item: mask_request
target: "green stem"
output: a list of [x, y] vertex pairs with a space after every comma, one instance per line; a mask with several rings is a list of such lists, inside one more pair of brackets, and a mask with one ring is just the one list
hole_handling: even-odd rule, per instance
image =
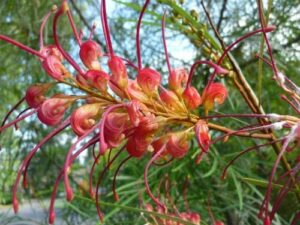
[[[257, 91], [258, 95], [259, 105], [261, 105], [262, 97], [262, 88], [263, 70], [263, 60], [259, 59], [258, 62], [258, 76]], [[263, 14], [264, 27], [265, 26], [267, 26], [269, 21], [269, 16], [271, 12], [271, 9], [273, 4], [273, 0], [268, 0], [268, 7], [266, 15]], [[265, 42], [264, 37], [262, 34], [260, 45], [259, 55], [262, 57], [263, 57], [264, 46]], [[260, 0], [259, 3], [259, 4], [263, 4], [264, 3]]]

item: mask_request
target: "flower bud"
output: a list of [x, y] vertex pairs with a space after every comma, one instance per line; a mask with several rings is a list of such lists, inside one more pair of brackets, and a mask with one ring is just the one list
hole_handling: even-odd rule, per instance
[[201, 97], [198, 92], [194, 87], [190, 86], [186, 88], [183, 93], [182, 96], [183, 99], [187, 108], [192, 110], [197, 108], [200, 104], [201, 106], [202, 101]]
[[176, 94], [181, 95], [186, 84], [188, 79], [188, 72], [183, 68], [179, 68], [172, 70], [169, 77], [168, 81], [170, 89], [174, 91]]
[[82, 61], [84, 65], [88, 68], [92, 70], [100, 70], [101, 68], [100, 62], [98, 61], [99, 59], [102, 55], [102, 51], [100, 47], [95, 41], [89, 40], [81, 44], [79, 54]]
[[44, 101], [39, 109], [37, 114], [40, 121], [47, 125], [51, 126], [56, 125], [61, 122], [62, 119], [66, 110], [70, 104], [74, 101], [74, 98], [69, 98], [53, 97]]
[[216, 103], [220, 105], [226, 100], [228, 94], [227, 91], [226, 87], [221, 83], [213, 83], [208, 87], [207, 87], [204, 89], [202, 97], [204, 106], [207, 111], [208, 111], [214, 108], [214, 104]]
[[207, 152], [210, 144], [210, 140], [209, 129], [207, 123], [203, 120], [199, 120], [195, 126], [195, 132], [197, 141], [199, 146], [202, 150], [203, 152]]
[[130, 104], [127, 107], [127, 111], [131, 122], [136, 128], [139, 125], [140, 121], [141, 118], [144, 117], [144, 116], [148, 109], [147, 108], [145, 105], [136, 100], [132, 100]]
[[166, 146], [166, 148], [169, 154], [173, 156], [175, 158], [181, 158], [185, 156], [188, 151], [189, 147], [189, 143], [187, 137], [187, 136], [188, 135], [180, 133], [182, 134], [173, 134], [170, 136]]
[[97, 104], [87, 104], [82, 106], [78, 108], [74, 111], [73, 112], [70, 119], [71, 123], [71, 126], [74, 132], [79, 136], [83, 135], [84, 134], [95, 125], [96, 121], [96, 120], [100, 115], [101, 111], [101, 105], [96, 103]]
[[139, 158], [147, 151], [150, 144], [152, 140], [150, 137], [144, 136], [140, 134], [137, 132], [135, 132], [135, 134], [129, 138], [128, 139], [126, 146], [126, 147], [128, 154], [132, 156], [133, 157]]
[[95, 70], [90, 70], [85, 73], [84, 77], [88, 82], [91, 86], [99, 90], [102, 94], [106, 94], [107, 92], [108, 82], [110, 78], [108, 74], [103, 71]]
[[46, 57], [46, 58], [50, 56], [56, 56], [61, 62], [64, 59], [62, 54], [61, 53], [55, 45], [47, 45], [49, 46], [44, 46], [40, 51], [40, 53]]
[[165, 158], [167, 156], [168, 152], [166, 151], [166, 147], [163, 145], [167, 145], [166, 144], [168, 140], [168, 137], [167, 136], [163, 136], [156, 140], [151, 143], [151, 144], [153, 148], [153, 155], [154, 155], [163, 147], [165, 148], [165, 152], [164, 150], [160, 155], [159, 158]]
[[143, 91], [149, 96], [153, 96], [153, 93], [157, 92], [158, 87], [161, 82], [161, 74], [156, 71], [152, 69], [148, 68], [144, 68], [139, 71], [137, 77], [137, 82]]
[[133, 99], [137, 100], [141, 102], [145, 102], [149, 101], [148, 97], [142, 90], [138, 84], [136, 80], [128, 80], [128, 84], [127, 91], [131, 99]]
[[46, 73], [54, 79], [60, 81], [58, 80], [63, 80], [65, 75], [66, 75], [67, 71], [63, 65], [58, 57], [54, 56], [55, 55], [50, 55], [42, 62], [42, 66]]
[[128, 83], [128, 78], [127, 73], [126, 66], [121, 58], [117, 56], [113, 56], [109, 59], [108, 64], [108, 66], [110, 69], [112, 73], [112, 75], [110, 79], [113, 85], [114, 85], [121, 90], [123, 90], [127, 87]]
[[125, 137], [123, 133], [126, 128], [128, 128], [129, 124], [129, 118], [127, 113], [126, 113], [113, 112], [109, 113], [106, 119], [104, 127], [104, 137], [106, 142], [110, 148], [115, 147], [117, 147]]
[[169, 90], [163, 89], [160, 93], [160, 99], [165, 103], [168, 108], [172, 109], [179, 110], [181, 109], [180, 105], [180, 101], [175, 93]]
[[36, 108], [45, 101], [46, 97], [45, 99], [44, 94], [48, 91], [51, 86], [51, 84], [46, 83], [44, 84], [36, 84], [29, 87], [26, 92], [25, 99], [29, 107], [34, 108]]

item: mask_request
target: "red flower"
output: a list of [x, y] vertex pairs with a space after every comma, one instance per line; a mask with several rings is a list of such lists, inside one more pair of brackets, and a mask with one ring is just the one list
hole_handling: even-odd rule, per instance
[[79, 54], [82, 61], [86, 67], [92, 70], [100, 70], [101, 68], [99, 61], [99, 59], [102, 55], [102, 51], [100, 47], [95, 41], [89, 40], [81, 44]]
[[90, 70], [85, 73], [84, 77], [88, 82], [91, 86], [99, 90], [102, 94], [107, 94], [108, 82], [110, 78], [108, 74], [103, 71], [95, 70]]
[[197, 108], [200, 104], [201, 106], [202, 101], [201, 97], [197, 90], [194, 87], [190, 86], [183, 91], [182, 97], [187, 107], [187, 108], [192, 110]]
[[112, 85], [119, 89], [120, 94], [118, 94], [121, 98], [125, 94], [121, 92], [127, 87], [128, 83], [128, 79], [126, 66], [121, 58], [117, 56], [113, 56], [109, 59], [108, 64], [108, 66], [110, 69], [112, 73], [110, 80], [112, 84]]
[[46, 73], [54, 79], [57, 80], [63, 80], [65, 75], [67, 75], [68, 72], [67, 71], [61, 62], [61, 61], [59, 58], [54, 55], [50, 55], [42, 62], [42, 66]]
[[51, 126], [59, 124], [61, 122], [65, 112], [68, 107], [75, 99], [67, 96], [65, 98], [61, 96], [57, 96], [56, 98], [55, 96], [51, 98], [44, 101], [38, 111], [38, 117], [40, 121], [47, 125]]
[[202, 95], [203, 103], [204, 106], [207, 111], [208, 111], [214, 108], [214, 104], [216, 103], [220, 105], [225, 101], [228, 95], [228, 93], [226, 87], [221, 83], [212, 83], [212, 84], [205, 88]]
[[178, 68], [173, 70], [172, 70], [169, 76], [169, 80], [168, 78], [169, 83], [168, 83], [171, 90], [172, 90], [179, 95], [181, 95], [186, 84], [188, 79], [188, 72], [183, 68]]
[[197, 141], [199, 146], [202, 150], [203, 152], [207, 152], [209, 147], [210, 141], [209, 129], [207, 123], [203, 120], [199, 120], [195, 126], [195, 132]]
[[166, 146], [166, 148], [169, 154], [175, 158], [181, 158], [185, 156], [189, 149], [189, 141], [186, 134], [182, 134], [182, 133], [180, 134], [173, 134], [170, 136]]
[[161, 75], [155, 70], [148, 68], [144, 68], [139, 71], [137, 77], [137, 82], [143, 91], [149, 96], [153, 96], [154, 93], [156, 93], [161, 82]]
[[44, 95], [48, 90], [51, 86], [52, 85], [47, 83], [45, 84], [36, 84], [29, 87], [26, 92], [25, 99], [29, 107], [30, 106], [32, 108], [36, 108], [45, 101], [46, 97], [45, 99]]
[[83, 135], [84, 134], [91, 128], [95, 125], [96, 121], [94, 120], [100, 117], [101, 111], [101, 105], [96, 103], [94, 104], [87, 104], [82, 106], [78, 108], [72, 113], [71, 118], [71, 126], [74, 132], [79, 136]]

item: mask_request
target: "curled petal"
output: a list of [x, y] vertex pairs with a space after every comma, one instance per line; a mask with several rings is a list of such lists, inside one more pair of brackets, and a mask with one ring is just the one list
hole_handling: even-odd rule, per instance
[[146, 102], [149, 101], [148, 97], [142, 90], [138, 84], [136, 80], [128, 80], [128, 84], [127, 91], [131, 99], [134, 99], [142, 102]]
[[128, 154], [133, 157], [139, 158], [147, 151], [152, 139], [146, 136], [143, 136], [136, 133], [136, 134], [130, 137], [127, 142], [126, 147]]
[[167, 143], [166, 148], [169, 154], [171, 155], [175, 158], [181, 158], [185, 156], [188, 151], [189, 147], [189, 142], [187, 138], [187, 135], [183, 134], [172, 134], [169, 138], [168, 142]]
[[147, 110], [147, 107], [143, 104], [136, 100], [132, 100], [131, 102], [132, 103], [127, 106], [127, 111], [131, 122], [136, 128], [139, 125], [140, 121], [141, 118], [143, 117]]
[[194, 87], [190, 86], [183, 91], [182, 97], [188, 109], [196, 109], [200, 104], [201, 106], [202, 101], [201, 97], [197, 90]]
[[148, 96], [152, 96], [153, 94], [153, 93], [157, 92], [158, 87], [161, 82], [161, 74], [156, 71], [152, 69], [148, 68], [144, 68], [139, 71], [137, 77], [137, 82], [142, 89]]
[[124, 113], [113, 112], [109, 113], [106, 119], [104, 127], [104, 136], [105, 140], [108, 145], [108, 147], [117, 147], [125, 137], [123, 133], [125, 128], [129, 127], [129, 118], [127, 113]]
[[110, 79], [113, 84], [118, 88], [122, 90], [123, 90], [127, 87], [128, 83], [128, 78], [126, 68], [126, 66], [121, 58], [117, 56], [113, 56], [109, 59], [108, 64], [108, 66], [110, 69], [112, 73], [112, 75]]
[[102, 93], [107, 93], [108, 82], [110, 78], [108, 74], [103, 71], [95, 70], [90, 70], [86, 73], [85, 73], [84, 77], [90, 84], [92, 86], [97, 89]]
[[169, 80], [169, 85], [170, 89], [174, 91], [176, 93], [180, 95], [181, 95], [182, 91], [186, 84], [188, 79], [188, 72], [183, 68], [179, 68], [172, 70], [169, 77], [168, 82]]
[[[168, 137], [166, 136], [162, 136], [164, 137], [161, 137], [158, 139], [152, 142], [151, 144], [153, 148], [153, 154], [156, 154], [163, 146], [166, 150], [165, 146], [168, 140]], [[164, 158], [168, 153], [167, 151], [163, 151], [160, 155], [159, 157]]]
[[57, 48], [55, 45], [47, 45], [49, 46], [44, 46], [40, 51], [41, 54], [46, 58], [50, 56], [56, 56], [61, 62], [64, 59], [61, 53]]
[[206, 110], [208, 111], [214, 108], [214, 104], [216, 103], [220, 105], [225, 101], [228, 95], [227, 88], [221, 83], [212, 83], [212, 84], [207, 87], [209, 88], [205, 88], [203, 92], [202, 99], [203, 97], [203, 103]]
[[67, 71], [63, 65], [58, 57], [54, 56], [55, 55], [50, 55], [42, 62], [42, 66], [46, 73], [54, 79], [57, 80], [63, 80], [64, 76], [65, 75]]
[[140, 121], [138, 126], [135, 131], [136, 132], [143, 136], [149, 136], [154, 134], [159, 128], [158, 119], [160, 118], [156, 118], [153, 114], [149, 114], [145, 116], [141, 118], [140, 117]]
[[100, 116], [101, 112], [101, 105], [96, 103], [97, 104], [87, 104], [82, 106], [74, 111], [71, 116], [71, 126], [74, 132], [79, 136], [83, 135], [84, 134], [94, 126], [96, 122], [96, 119]]
[[102, 51], [100, 47], [95, 41], [89, 40], [85, 42], [80, 46], [80, 50], [79, 54], [82, 61], [86, 67], [92, 70], [100, 70], [101, 68], [99, 61], [99, 59], [102, 55]]
[[160, 99], [165, 103], [168, 108], [178, 110], [182, 109], [182, 107], [180, 105], [180, 101], [177, 96], [174, 92], [169, 90], [163, 89], [160, 93]]
[[65, 112], [68, 107], [74, 100], [75, 99], [69, 98], [61, 98], [55, 97], [53, 98], [47, 99], [47, 100], [43, 102], [41, 106], [38, 110], [38, 114], [37, 114], [40, 121], [47, 125], [51, 126], [59, 124], [63, 118]]
[[34, 108], [36, 108], [45, 101], [45, 99], [44, 95], [48, 90], [51, 86], [51, 84], [46, 83], [44, 84], [36, 84], [29, 87], [26, 92], [25, 99], [29, 107]]
[[199, 120], [195, 126], [195, 132], [197, 141], [199, 146], [202, 150], [203, 152], [207, 152], [210, 144], [211, 139], [209, 133], [209, 129], [207, 123], [203, 120]]

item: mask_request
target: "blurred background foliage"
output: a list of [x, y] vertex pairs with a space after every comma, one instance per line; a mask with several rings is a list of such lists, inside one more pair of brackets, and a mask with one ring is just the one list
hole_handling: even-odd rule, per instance
[[[260, 224], [257, 218], [258, 211], [266, 187], [249, 182], [245, 182], [242, 178], [253, 178], [266, 181], [275, 157], [273, 150], [269, 148], [247, 154], [238, 160], [231, 168], [225, 181], [220, 178], [226, 163], [242, 150], [252, 145], [259, 145], [261, 141], [242, 138], [230, 138], [227, 142], [214, 145], [208, 155], [199, 166], [192, 162], [198, 150], [196, 142], [191, 146], [190, 153], [184, 159], [175, 161], [165, 166], [151, 168], [149, 179], [154, 193], [164, 193], [163, 188], [157, 189], [158, 183], [163, 182], [167, 173], [170, 180], [170, 193], [179, 211], [186, 211], [182, 192], [186, 177], [189, 177], [187, 197], [191, 210], [198, 212], [207, 224], [212, 224], [207, 209], [210, 204], [216, 218], [222, 220], [229, 225]], [[196, 59], [204, 58], [200, 43], [187, 31], [185, 22], [175, 18], [175, 14], [167, 5], [153, 1], [143, 21], [141, 41], [142, 45], [143, 63], [159, 70], [167, 77], [167, 71], [161, 37], [161, 17], [165, 9], [168, 13], [166, 33], [172, 65], [190, 67]], [[130, 160], [121, 170], [117, 183], [120, 201], [115, 204], [110, 190], [112, 179], [116, 166], [112, 166], [102, 183], [101, 192], [104, 203], [102, 208], [106, 215], [105, 224], [145, 224], [150, 218], [146, 214], [135, 211], [142, 208], [141, 202], [150, 202], [148, 197], [144, 192], [143, 169], [149, 157], [141, 160]], [[0, 118], [4, 117], [6, 113], [24, 94], [27, 87], [32, 83], [49, 81], [48, 77], [41, 69], [39, 61], [34, 57], [0, 41]], [[299, 84], [300, 29], [300, 8], [298, 0], [274, 0], [271, 9], [269, 24], [275, 25], [278, 29], [270, 35], [276, 58], [281, 69], [292, 79]], [[11, 188], [21, 161], [28, 152], [49, 130], [34, 118], [19, 123], [19, 130], [9, 129], [0, 135], [0, 204], [7, 205], [11, 204]], [[33, 48], [38, 49], [38, 30], [43, 17], [51, 8], [53, 4], [60, 4], [58, 0], [22, 0], [16, 1], [2, 0], [0, 4], [0, 33], [13, 38]], [[20, 192], [20, 197], [26, 202], [32, 199], [42, 202], [50, 196], [54, 181], [65, 158], [66, 152], [74, 139], [74, 135], [68, 129], [65, 134], [55, 137], [36, 154], [30, 166], [28, 180], [30, 188]], [[239, 64], [251, 86], [261, 98], [261, 103], [266, 112], [289, 114], [293, 113], [280, 98], [282, 92], [274, 83], [270, 69], [263, 65], [262, 90], [258, 86], [258, 61], [253, 55], [259, 51], [261, 36], [256, 36], [239, 45], [232, 53]], [[206, 0], [205, 4], [210, 12], [212, 19], [227, 44], [238, 37], [259, 27], [256, 0]], [[62, 199], [57, 205], [60, 217], [58, 224], [97, 224], [96, 209], [86, 193], [88, 173], [93, 161], [90, 152], [74, 165], [71, 173], [74, 188], [78, 189], [76, 199], [68, 204], [64, 199], [63, 186], [57, 198]], [[118, 54], [136, 62], [135, 46], [135, 28], [140, 7], [144, 2], [140, 0], [109, 1], [108, 15], [115, 49]], [[70, 0], [69, 3], [78, 27], [82, 28], [83, 32], [87, 37], [94, 22], [97, 26], [95, 37], [105, 50], [103, 35], [100, 28], [99, 1], [93, 0]], [[230, 95], [229, 99], [219, 111], [224, 113], [237, 112], [250, 112], [238, 91], [233, 86], [230, 79], [224, 79], [229, 89]], [[289, 224], [297, 204], [294, 194], [289, 194], [279, 212], [274, 224]], [[65, 17], [59, 25], [59, 34], [64, 45], [75, 58], [78, 53], [70, 27]], [[198, 22], [212, 34], [199, 0], [186, 1], [183, 5], [176, 3], [197, 18]], [[5, 208], [0, 208], [0, 224], [12, 224], [22, 221], [32, 222], [32, 218], [14, 216]], [[207, 68], [201, 67], [193, 82], [199, 90], [203, 89], [209, 73]], [[239, 127], [251, 121], [223, 120], [222, 123], [229, 127]], [[52, 43], [51, 21], [45, 31], [45, 43]], [[40, 219], [36, 219], [35, 224], [47, 224], [43, 214]], [[104, 167], [104, 160], [97, 167], [97, 176]], [[298, 152], [289, 155], [288, 159], [292, 162]], [[11, 118], [27, 107], [23, 105]], [[212, 136], [216, 137], [218, 133], [212, 131]], [[57, 91], [66, 90], [58, 86]]]

